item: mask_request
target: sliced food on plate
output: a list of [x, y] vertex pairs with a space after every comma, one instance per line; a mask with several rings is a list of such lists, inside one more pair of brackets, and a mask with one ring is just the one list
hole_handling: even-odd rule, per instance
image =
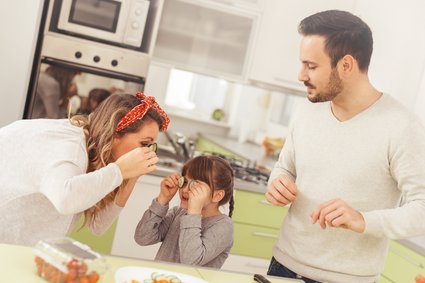
[[118, 283], [208, 283], [208, 282], [198, 277], [181, 273], [165, 270], [150, 268], [134, 266], [127, 266], [118, 269], [115, 274], [115, 282]]

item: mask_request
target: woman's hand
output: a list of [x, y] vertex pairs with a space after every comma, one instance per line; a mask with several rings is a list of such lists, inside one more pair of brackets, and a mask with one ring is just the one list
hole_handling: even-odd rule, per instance
[[295, 184], [289, 177], [283, 175], [274, 179], [270, 185], [268, 186], [267, 191], [265, 195], [267, 200], [271, 203], [278, 206], [284, 206], [294, 201], [296, 197], [297, 193], [297, 188]]
[[160, 186], [160, 193], [157, 199], [158, 203], [162, 205], [167, 205], [174, 196], [178, 190], [178, 181], [180, 176], [176, 173], [174, 173], [162, 179]]
[[159, 160], [155, 152], [151, 151], [148, 147], [138, 147], [119, 157], [115, 162], [120, 169], [123, 179], [128, 179], [142, 176], [156, 170], [156, 165]]
[[211, 190], [209, 186], [205, 183], [200, 181], [195, 181], [190, 187], [188, 205], [188, 214], [201, 214], [203, 209], [206, 205], [210, 203], [211, 199]]
[[362, 214], [347, 204], [347, 203], [340, 199], [333, 199], [320, 205], [311, 215], [311, 221], [314, 225], [318, 221], [323, 230], [328, 226], [349, 229], [355, 232], [363, 233], [365, 229], [365, 223]]

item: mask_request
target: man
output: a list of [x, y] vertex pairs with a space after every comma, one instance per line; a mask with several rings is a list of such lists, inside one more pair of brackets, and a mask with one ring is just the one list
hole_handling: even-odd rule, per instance
[[[368, 80], [368, 70], [373, 43], [371, 30], [361, 19], [347, 12], [332, 10], [313, 14], [300, 22], [299, 31], [302, 36], [300, 51], [301, 68], [299, 79], [307, 88], [309, 102], [302, 107], [293, 121], [283, 149], [270, 177], [266, 197], [272, 204], [281, 206], [291, 204], [289, 211], [282, 224], [279, 236], [274, 248], [268, 274], [282, 277], [301, 278], [307, 282], [340, 282], [348, 283], [377, 282], [384, 265], [390, 239], [398, 239], [425, 234], [425, 137], [425, 130], [417, 119], [391, 97], [378, 91]], [[399, 205], [403, 194], [403, 203]]]

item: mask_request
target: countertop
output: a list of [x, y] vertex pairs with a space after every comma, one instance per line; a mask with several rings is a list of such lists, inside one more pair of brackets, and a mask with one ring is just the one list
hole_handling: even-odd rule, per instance
[[[248, 283], [254, 283], [253, 275], [248, 273], [244, 273], [228, 272], [205, 268], [151, 261], [142, 261], [121, 257], [109, 256], [105, 256], [109, 269], [101, 278], [101, 283], [113, 283], [115, 271], [119, 268], [125, 266], [140, 266], [168, 270], [202, 278], [210, 283], [225, 283], [229, 282]], [[18, 282], [45, 283], [45, 281], [36, 275], [35, 270], [34, 254], [31, 247], [19, 246], [14, 245], [0, 244], [0, 264], [1, 268], [0, 279], [1, 282]], [[299, 280], [284, 279], [268, 276], [267, 278], [274, 283], [286, 283], [303, 282]]]

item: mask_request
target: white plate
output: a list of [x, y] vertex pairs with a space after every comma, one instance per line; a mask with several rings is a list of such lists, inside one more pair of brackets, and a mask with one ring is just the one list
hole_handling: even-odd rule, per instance
[[131, 280], [137, 280], [141, 283], [146, 279], [150, 279], [153, 272], [157, 272], [168, 275], [174, 275], [178, 277], [183, 283], [208, 283], [208, 282], [200, 278], [176, 272], [165, 270], [159, 269], [149, 268], [134, 266], [125, 266], [127, 267], [122, 267], [117, 270], [115, 274], [115, 283], [131, 283]]

